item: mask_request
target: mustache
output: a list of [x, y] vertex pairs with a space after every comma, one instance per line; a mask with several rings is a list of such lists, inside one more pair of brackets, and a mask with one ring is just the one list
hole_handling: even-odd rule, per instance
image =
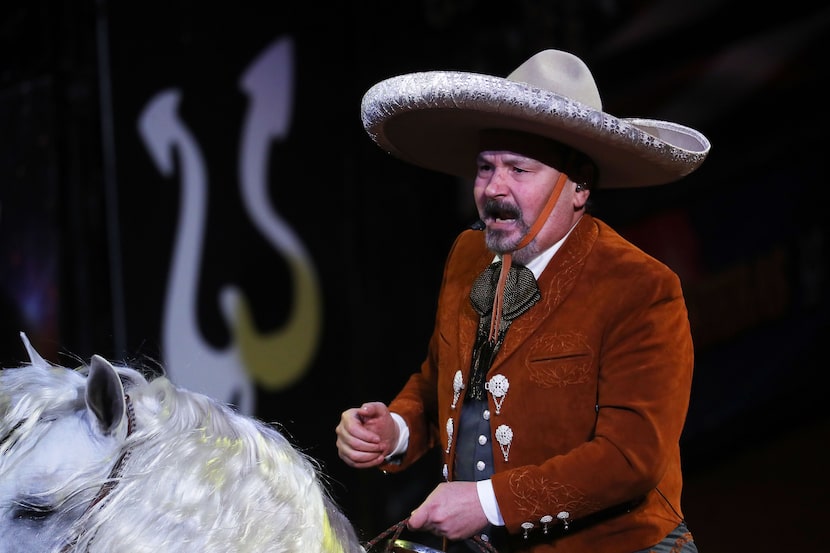
[[520, 208], [514, 204], [493, 199], [489, 199], [486, 203], [483, 210], [485, 217], [504, 219], [521, 219], [522, 212]]

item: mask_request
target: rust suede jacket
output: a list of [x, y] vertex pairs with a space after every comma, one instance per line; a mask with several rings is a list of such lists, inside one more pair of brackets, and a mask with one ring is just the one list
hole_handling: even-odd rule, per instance
[[[585, 214], [538, 279], [542, 299], [513, 323], [486, 379], [502, 374], [510, 384], [497, 413], [492, 394], [488, 394], [495, 473], [491, 480], [509, 538], [509, 551], [534, 552], [625, 553], [644, 549], [660, 541], [681, 522], [681, 463], [679, 441], [687, 412], [693, 369], [693, 350], [688, 317], [679, 279], [669, 268], [631, 244], [600, 220]], [[452, 482], [456, 440], [448, 440], [448, 418], [457, 425], [462, 399], [453, 408], [453, 378], [459, 369], [467, 382], [478, 319], [469, 299], [472, 282], [493, 259], [480, 231], [464, 231], [456, 240], [446, 262], [427, 359], [390, 404], [390, 409], [402, 416], [410, 428], [409, 448], [399, 463], [385, 463], [381, 468], [389, 472], [406, 469], [432, 447], [442, 448], [446, 479]], [[496, 438], [496, 429], [505, 424], [514, 434], [506, 455]], [[568, 528], [556, 516], [567, 512]], [[523, 523], [533, 525], [524, 535]]]

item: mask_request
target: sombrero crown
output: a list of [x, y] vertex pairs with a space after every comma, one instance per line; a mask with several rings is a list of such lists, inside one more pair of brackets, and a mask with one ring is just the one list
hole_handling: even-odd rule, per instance
[[599, 93], [590, 70], [577, 56], [558, 50], [546, 50], [536, 54], [505, 78], [475, 73], [447, 71], [418, 72], [389, 78], [371, 87], [363, 97], [361, 111], [364, 128], [380, 147], [393, 155], [418, 166], [465, 178], [473, 178], [481, 131], [489, 130], [519, 131], [563, 143], [590, 157], [598, 167], [600, 186], [606, 188], [650, 186], [674, 181], [692, 172], [703, 162], [710, 149], [709, 140], [697, 130], [671, 122], [638, 118], [619, 118], [603, 112]]

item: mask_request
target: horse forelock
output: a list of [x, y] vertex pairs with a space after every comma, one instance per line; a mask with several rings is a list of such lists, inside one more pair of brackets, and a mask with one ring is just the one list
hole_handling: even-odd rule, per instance
[[16, 368], [8, 368], [0, 370], [0, 453], [8, 455], [13, 445], [21, 441], [29, 441], [37, 430], [38, 423], [49, 418], [55, 418], [75, 411], [79, 405], [79, 394], [84, 384], [83, 376], [67, 369], [60, 369], [49, 366], [36, 365]]

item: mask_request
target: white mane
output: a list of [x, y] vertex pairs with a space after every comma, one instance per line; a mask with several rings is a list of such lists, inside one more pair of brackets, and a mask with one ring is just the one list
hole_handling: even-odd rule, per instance
[[[130, 367], [115, 367], [134, 415], [133, 431], [127, 436], [125, 420], [118, 424], [118, 445], [110, 456], [83, 467], [71, 467], [74, 474], [61, 489], [44, 490], [43, 494], [60, 500], [54, 509], [74, 514], [71, 532], [77, 543], [69, 551], [81, 553], [145, 552], [208, 553], [347, 553], [363, 551], [350, 524], [328, 497], [317, 463], [294, 448], [280, 432], [256, 419], [241, 415], [205, 396], [176, 387], [165, 376], [149, 380]], [[49, 421], [87, 410], [84, 400], [88, 367], [76, 370], [52, 366], [35, 356], [31, 366], [0, 370], [0, 475], [19, 458], [30, 454]], [[86, 511], [92, 497], [103, 487], [117, 458], [125, 453], [119, 477], [105, 497]], [[0, 546], [0, 552], [17, 549]]]

